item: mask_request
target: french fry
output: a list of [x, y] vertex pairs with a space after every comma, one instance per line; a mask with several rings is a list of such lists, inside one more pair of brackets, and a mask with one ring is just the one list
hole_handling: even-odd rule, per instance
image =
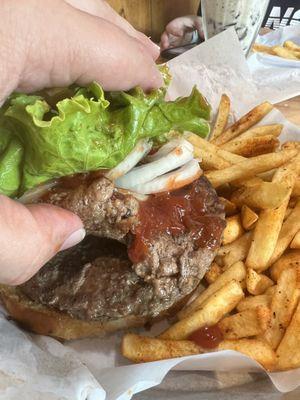
[[284, 47], [289, 49], [292, 50], [299, 51], [300, 53], [300, 46], [295, 43], [292, 41], [285, 41], [283, 45]]
[[136, 334], [128, 333], [122, 338], [121, 351], [123, 356], [132, 361], [137, 363], [144, 362], [149, 362], [172, 358], [197, 354], [201, 353], [201, 349], [194, 342], [186, 340], [179, 341], [169, 340], [165, 340], [137, 335]]
[[220, 343], [218, 349], [221, 350], [233, 350], [242, 353], [255, 360], [265, 368], [268, 370], [272, 370], [276, 362], [276, 357], [275, 353], [271, 347], [265, 342], [261, 340], [257, 339], [239, 339], [235, 340], [225, 340]]
[[271, 318], [269, 326], [262, 336], [270, 345], [274, 349], [276, 349], [282, 338], [286, 329], [290, 322], [298, 302], [300, 293], [297, 280], [298, 278], [298, 272], [295, 268], [290, 268], [282, 272], [278, 280], [277, 287], [271, 302]]
[[223, 233], [223, 237], [222, 244], [225, 245], [229, 244], [233, 242], [243, 235], [244, 231], [242, 225], [241, 220], [239, 215], [237, 215], [226, 218], [226, 225], [225, 229]]
[[275, 249], [270, 260], [268, 264], [269, 266], [276, 262], [281, 256], [288, 247], [291, 242], [296, 234], [300, 229], [300, 199], [292, 212], [289, 216], [285, 221], [282, 226]]
[[222, 147], [222, 149], [245, 157], [251, 157], [272, 152], [276, 150], [279, 146], [279, 140], [272, 135], [266, 135], [264, 136], [259, 136], [246, 139], [237, 139], [233, 141], [225, 143]]
[[289, 206], [286, 210], [284, 218], [284, 221], [287, 219], [293, 210], [294, 209], [290, 207]]
[[262, 334], [266, 325], [265, 321], [261, 322], [261, 315], [271, 312], [267, 306], [263, 311], [261, 306], [254, 308], [245, 310], [236, 314], [226, 317], [219, 322], [218, 325], [223, 335], [224, 339], [237, 339], [254, 336]]
[[243, 205], [241, 209], [241, 217], [242, 225], [245, 230], [251, 230], [254, 226], [258, 219], [258, 215], [250, 208], [246, 205]]
[[283, 271], [291, 267], [297, 268], [296, 267], [300, 266], [300, 251], [298, 250], [293, 250], [288, 252], [282, 256], [271, 266], [270, 271], [271, 277], [273, 281], [277, 282], [282, 272]]
[[273, 55], [274, 55], [273, 48], [269, 46], [264, 45], [256, 43], [254, 43], [252, 47], [252, 50], [255, 52], [259, 52], [268, 54]]
[[254, 108], [241, 118], [225, 131], [220, 135], [216, 138], [212, 140], [212, 144], [213, 143], [217, 145], [222, 145], [232, 139], [243, 133], [253, 126], [261, 120], [273, 109], [273, 105], [268, 102], [264, 102]]
[[294, 237], [290, 245], [290, 248], [295, 249], [300, 249], [300, 230], [299, 230]]
[[207, 169], [211, 168], [219, 170], [227, 167], [233, 164], [238, 163], [245, 160], [243, 157], [233, 154], [221, 149], [213, 144], [193, 133], [189, 132], [185, 132], [185, 137], [194, 147], [194, 151], [196, 155], [202, 158], [202, 163], [200, 164]]
[[239, 304], [237, 306], [237, 310], [240, 312], [251, 309], [255, 309], [260, 306], [266, 307], [270, 307], [272, 298], [272, 294], [266, 291], [264, 294], [260, 295], [252, 296], [248, 296], [241, 300]]
[[258, 137], [267, 135], [271, 135], [274, 137], [278, 137], [282, 131], [283, 127], [283, 125], [279, 124], [271, 124], [273, 125], [268, 125], [258, 126], [251, 128], [245, 132], [239, 135], [237, 138], [233, 139], [221, 146], [222, 149], [230, 151], [229, 149], [235, 142], [239, 142], [240, 140], [244, 140]]
[[250, 294], [257, 295], [263, 294], [267, 289], [273, 285], [274, 285], [274, 282], [269, 278], [265, 275], [261, 274], [258, 274], [255, 270], [248, 268], [250, 269], [247, 269], [246, 279], [246, 283], [247, 289]]
[[222, 269], [215, 261], [210, 267], [208, 271], [207, 271], [205, 275], [205, 279], [209, 285], [216, 281], [218, 277], [222, 274]]
[[217, 118], [216, 119], [215, 125], [210, 138], [210, 141], [219, 136], [225, 129], [227, 125], [230, 111], [230, 98], [225, 94], [223, 94], [220, 101]]
[[220, 200], [223, 205], [224, 205], [225, 211], [226, 216], [231, 216], [237, 213], [238, 210], [236, 205], [234, 203], [227, 199], [223, 197], [219, 197]]
[[281, 147], [283, 149], [296, 149], [300, 150], [300, 143], [299, 141], [295, 142], [297, 141], [290, 141], [283, 143]]
[[300, 178], [298, 178], [295, 183], [292, 193], [292, 196], [294, 197], [298, 196], [296, 197], [300, 197]]
[[181, 319], [185, 318], [197, 310], [199, 310], [203, 306], [204, 302], [212, 296], [223, 287], [227, 285], [233, 280], [234, 280], [240, 283], [245, 279], [246, 275], [246, 270], [244, 264], [241, 262], [239, 262], [234, 264], [220, 275], [217, 279], [196, 298], [193, 302], [189, 304], [184, 308], [177, 314], [178, 318]]
[[300, 339], [300, 302], [292, 318], [291, 322], [287, 328], [282, 340], [279, 345], [276, 352], [277, 357], [277, 361], [276, 370], [285, 370], [293, 368], [296, 368], [300, 366], [300, 345], [299, 347]]
[[288, 196], [289, 194], [289, 188], [286, 184], [282, 183], [272, 182], [265, 182], [261, 181], [261, 183], [254, 185], [243, 187], [234, 192], [230, 200], [238, 206], [246, 205], [253, 208], [266, 210], [267, 209], [279, 207]]
[[240, 284], [236, 280], [232, 280], [216, 292], [205, 301], [200, 309], [189, 315], [185, 318], [180, 320], [169, 328], [158, 337], [162, 339], [180, 340], [188, 338], [192, 333], [201, 328], [217, 324], [224, 316], [235, 308], [235, 307], [244, 296], [244, 294]]
[[[280, 206], [276, 208], [261, 211], [253, 233], [252, 241], [246, 261], [247, 267], [257, 270], [262, 271], [275, 262], [278, 257], [282, 254], [281, 251], [284, 247], [286, 240], [282, 237], [280, 245], [277, 244], [282, 225], [294, 184], [300, 169], [300, 154], [291, 161], [291, 162], [278, 169], [275, 174], [272, 182], [277, 183], [281, 183], [285, 185], [289, 188], [289, 194]], [[285, 225], [290, 218], [290, 217], [285, 221]]]
[[206, 173], [206, 176], [214, 187], [217, 187], [227, 183], [243, 179], [249, 179], [262, 172], [270, 170], [281, 166], [291, 159], [297, 155], [297, 150], [284, 150], [277, 153], [266, 154], [251, 158], [230, 167], [228, 167], [220, 171], [214, 171]]
[[226, 269], [231, 266], [235, 263], [239, 261], [242, 261], [246, 259], [250, 247], [251, 241], [251, 234], [249, 233], [244, 234], [244, 235], [234, 242], [226, 246], [223, 246], [220, 250], [220, 252], [224, 251], [223, 258], [224, 268]]
[[279, 46], [273, 46], [272, 50], [273, 50], [274, 55], [276, 55], [283, 58], [287, 59], [298, 60], [299, 58], [296, 53], [292, 50]]

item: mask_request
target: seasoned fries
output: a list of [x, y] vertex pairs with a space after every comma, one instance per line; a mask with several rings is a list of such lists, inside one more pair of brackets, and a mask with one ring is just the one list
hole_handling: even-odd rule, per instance
[[240, 339], [236, 340], [225, 340], [220, 343], [218, 349], [221, 350], [232, 350], [237, 351], [246, 355], [255, 360], [269, 370], [273, 369], [275, 365], [276, 361], [276, 356], [273, 350], [268, 344], [261, 340], [255, 339]]
[[268, 102], [265, 102], [255, 107], [244, 116], [221, 134], [216, 138], [212, 140], [212, 144], [213, 143], [217, 145], [221, 145], [236, 137], [240, 134], [246, 131], [257, 123], [273, 109], [273, 105]]
[[261, 209], [265, 210], [279, 207], [287, 197], [289, 194], [289, 190], [288, 186], [281, 183], [271, 182], [267, 182], [261, 181], [260, 183], [249, 186], [243, 187], [233, 193], [233, 194], [230, 200], [238, 206], [246, 205], [255, 209]]
[[204, 302], [219, 290], [229, 284], [234, 278], [237, 282], [241, 282], [245, 279], [246, 275], [246, 270], [244, 264], [241, 262], [237, 262], [229, 268], [222, 274], [204, 291], [190, 304], [185, 308], [178, 313], [178, 318], [180, 319], [185, 318], [197, 310], [200, 309]]
[[242, 225], [245, 230], [251, 230], [254, 226], [258, 219], [258, 215], [250, 208], [246, 205], [242, 205], [241, 210], [241, 215]]
[[121, 349], [122, 355], [135, 363], [156, 361], [166, 359], [197, 354], [201, 353], [201, 349], [192, 341], [184, 340], [179, 341], [171, 340], [163, 340], [155, 338], [147, 337], [129, 333], [124, 336], [122, 340]]
[[300, 46], [299, 46], [295, 43], [291, 41], [288, 41], [284, 42], [283, 46], [278, 45], [276, 46], [267, 46], [259, 44], [254, 44], [252, 48], [254, 52], [259, 52], [275, 56], [278, 56], [287, 59], [296, 60], [300, 60]]
[[281, 166], [291, 159], [297, 155], [297, 150], [283, 150], [277, 153], [273, 153], [262, 155], [248, 159], [239, 163], [226, 168], [222, 170], [209, 172], [205, 175], [211, 182], [214, 187], [220, 186], [224, 184], [233, 182], [237, 180], [245, 179], [249, 179], [262, 172], [264, 172]]
[[227, 125], [230, 112], [230, 101], [229, 97], [225, 94], [223, 94], [220, 101], [218, 113], [216, 120], [215, 125], [210, 138], [210, 141], [220, 136], [221, 133], [223, 132]]
[[[209, 142], [189, 132], [184, 135], [194, 146], [195, 154], [201, 158], [204, 174], [216, 188], [225, 209], [227, 226], [224, 231], [222, 245], [217, 252], [215, 260], [205, 275], [204, 288], [198, 288], [190, 301], [177, 315], [177, 321], [155, 339], [129, 334], [124, 337], [122, 345], [123, 356], [136, 362], [151, 361], [198, 353], [206, 351], [202, 335], [217, 333], [212, 346], [206, 346], [218, 350], [235, 350], [249, 356], [270, 371], [277, 371], [300, 367], [300, 156], [300, 141], [287, 142], [278, 149], [279, 143], [278, 137], [284, 127], [278, 124], [255, 126], [274, 107], [267, 102], [261, 104], [227, 128], [231, 100], [224, 94], [221, 100], [215, 125]], [[300, 47], [292, 42], [285, 42], [283, 47], [278, 46], [270, 47], [254, 45], [255, 51], [263, 51], [273, 55], [283, 55], [292, 54], [300, 58]]]
[[226, 220], [226, 227], [223, 234], [223, 239], [222, 244], [225, 245], [229, 244], [233, 242], [243, 235], [244, 231], [242, 226], [241, 219], [239, 215], [234, 215], [236, 216], [228, 217]]
[[173, 325], [160, 335], [159, 338], [164, 339], [179, 340], [186, 339], [195, 331], [206, 326], [214, 325], [219, 322], [221, 318], [234, 309], [239, 302], [244, 296], [240, 283], [234, 280], [232, 280], [207, 299], [202, 305], [202, 307], [193, 313], [182, 319]]

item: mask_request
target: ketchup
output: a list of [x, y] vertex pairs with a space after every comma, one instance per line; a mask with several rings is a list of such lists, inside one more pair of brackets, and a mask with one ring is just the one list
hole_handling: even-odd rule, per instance
[[133, 232], [133, 240], [128, 249], [128, 253], [130, 260], [134, 263], [141, 262], [145, 257], [152, 239], [159, 234], [166, 233], [175, 237], [185, 233], [191, 233], [191, 238], [194, 242], [196, 247], [207, 247], [214, 250], [219, 244], [215, 233], [219, 230], [221, 235], [223, 227], [218, 216], [212, 215], [207, 215], [206, 205], [207, 201], [206, 197], [206, 192], [202, 190], [198, 180], [191, 184], [183, 188], [173, 191], [149, 196], [147, 200], [140, 203], [139, 214], [139, 223], [135, 228]]
[[192, 333], [189, 337], [189, 339], [195, 342], [196, 344], [205, 349], [212, 349], [216, 348], [223, 339], [223, 336], [221, 331], [217, 324], [212, 326], [206, 326]]

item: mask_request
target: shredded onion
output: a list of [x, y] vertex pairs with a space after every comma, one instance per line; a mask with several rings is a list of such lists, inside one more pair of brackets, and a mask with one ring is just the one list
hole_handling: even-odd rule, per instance
[[174, 147], [169, 144], [171, 150], [164, 156], [154, 161], [147, 164], [144, 164], [133, 169], [125, 175], [115, 181], [116, 186], [125, 189], [134, 190], [133, 188], [141, 184], [151, 181], [157, 177], [166, 173], [174, 170], [184, 165], [193, 159], [193, 146], [188, 142], [184, 139], [176, 140], [176, 146]]
[[158, 177], [146, 183], [139, 184], [132, 188], [132, 191], [142, 194], [150, 194], [162, 192], [167, 191], [171, 191], [187, 185], [191, 183], [196, 179], [199, 178], [202, 173], [201, 169], [197, 160], [193, 159], [183, 166], [175, 171], [173, 171]]
[[139, 141], [135, 147], [124, 160], [115, 167], [106, 173], [105, 176], [112, 181], [114, 181], [124, 175], [134, 167], [151, 149], [152, 145], [149, 141], [144, 139], [144, 140]]
[[54, 179], [43, 184], [41, 184], [34, 188], [29, 190], [22, 195], [18, 200], [20, 202], [24, 204], [31, 204], [37, 202], [42, 195], [46, 193], [49, 189], [53, 188], [57, 183], [56, 179], [55, 181]]

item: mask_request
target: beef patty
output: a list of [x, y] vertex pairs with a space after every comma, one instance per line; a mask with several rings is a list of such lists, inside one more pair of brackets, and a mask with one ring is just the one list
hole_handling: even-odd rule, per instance
[[142, 200], [130, 193], [116, 189], [112, 183], [103, 176], [93, 177], [89, 175], [66, 180], [41, 200], [69, 209], [81, 217], [89, 235], [82, 243], [71, 249], [60, 253], [49, 262], [30, 280], [19, 288], [32, 300], [68, 314], [76, 319], [106, 321], [133, 315], [152, 319], [165, 314], [178, 303], [182, 303], [196, 288], [211, 263], [220, 244], [225, 223], [223, 209], [216, 193], [204, 176], [185, 189], [162, 195], [149, 196], [147, 200]]

